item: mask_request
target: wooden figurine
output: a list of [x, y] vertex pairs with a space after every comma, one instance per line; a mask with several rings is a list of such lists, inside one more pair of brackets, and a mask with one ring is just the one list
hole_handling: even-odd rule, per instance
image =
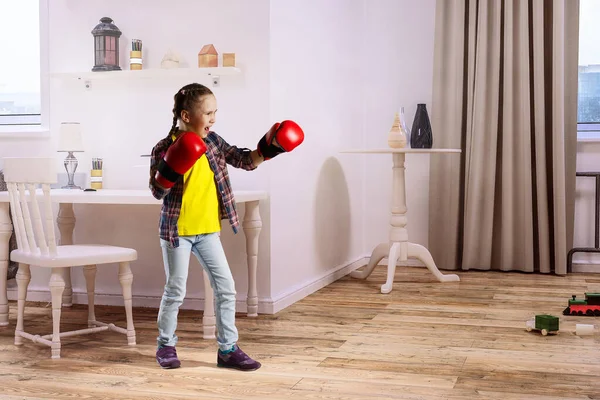
[[198, 55], [198, 68], [214, 67], [218, 67], [218, 54], [213, 44], [209, 44], [204, 46], [203, 46]]
[[402, 148], [406, 147], [407, 143], [407, 139], [406, 135], [401, 124], [399, 113], [395, 113], [394, 121], [392, 126], [388, 134], [388, 144], [390, 148]]
[[222, 63], [223, 67], [235, 67], [235, 53], [223, 53], [223, 59]]
[[178, 68], [180, 63], [180, 58], [178, 54], [174, 51], [170, 49], [169, 49], [165, 55], [164, 55], [162, 60], [161, 63], [161, 68], [165, 69]]

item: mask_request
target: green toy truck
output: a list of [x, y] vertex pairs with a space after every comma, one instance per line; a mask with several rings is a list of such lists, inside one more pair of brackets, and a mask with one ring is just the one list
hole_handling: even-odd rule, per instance
[[551, 315], [541, 314], [543, 315], [537, 315], [533, 318], [527, 321], [526, 326], [526, 331], [538, 330], [545, 336], [549, 334], [557, 334], [559, 330], [559, 318]]

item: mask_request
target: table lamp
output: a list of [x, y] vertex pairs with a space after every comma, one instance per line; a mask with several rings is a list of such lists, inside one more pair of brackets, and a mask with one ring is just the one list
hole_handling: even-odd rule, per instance
[[64, 166], [68, 176], [68, 185], [61, 187], [64, 189], [82, 189], [82, 188], [74, 184], [74, 175], [78, 165], [78, 162], [76, 158], [73, 154], [75, 152], [82, 152], [84, 151], [83, 147], [80, 122], [64, 122], [60, 124], [58, 152], [69, 152], [64, 161]]

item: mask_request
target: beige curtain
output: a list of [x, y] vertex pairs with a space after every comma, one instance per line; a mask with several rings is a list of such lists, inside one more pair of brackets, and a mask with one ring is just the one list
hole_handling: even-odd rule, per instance
[[431, 155], [429, 247], [439, 269], [469, 269], [536, 272], [566, 274], [566, 253], [572, 247], [575, 182], [579, 0], [438, 0], [436, 6], [433, 99], [431, 116], [435, 148], [462, 148], [461, 155]]

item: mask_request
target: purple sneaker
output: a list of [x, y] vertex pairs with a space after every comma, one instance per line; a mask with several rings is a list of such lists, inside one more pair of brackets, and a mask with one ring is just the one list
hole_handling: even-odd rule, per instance
[[219, 349], [217, 353], [217, 366], [227, 368], [232, 368], [237, 369], [243, 371], [253, 371], [258, 369], [261, 367], [261, 363], [252, 359], [239, 348], [239, 346], [235, 345], [235, 350], [231, 352], [223, 354]]
[[164, 369], [169, 369], [176, 368], [180, 367], [180, 362], [177, 356], [176, 349], [174, 346], [164, 346], [157, 350], [156, 355], [156, 359], [159, 365]]

